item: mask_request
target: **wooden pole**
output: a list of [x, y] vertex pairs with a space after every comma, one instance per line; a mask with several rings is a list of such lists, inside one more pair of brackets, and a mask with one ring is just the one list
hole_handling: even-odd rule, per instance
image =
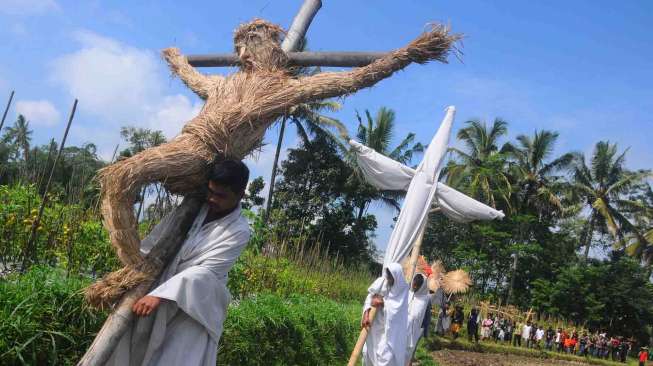
[[321, 0], [305, 0], [297, 14], [294, 18], [281, 45], [281, 47], [284, 52], [288, 52], [297, 50], [305, 36], [306, 33], [314, 17], [321, 7], [322, 5]]
[[[148, 292], [152, 281], [142, 283], [125, 294], [107, 320], [82, 359], [78, 362], [78, 366], [91, 366], [105, 364], [116, 347], [120, 339], [132, 322], [134, 315], [131, 309], [134, 303]], [[200, 209], [203, 199], [196, 197], [187, 196], [173, 212], [172, 224], [164, 228], [164, 232], [144, 260], [144, 266], [149, 268], [154, 277], [158, 277], [163, 269], [179, 250], [184, 241], [187, 234]], [[296, 16], [290, 28], [302, 33], [297, 35], [302, 39], [307, 28], [319, 7], [305, 5], [301, 9], [303, 16]], [[305, 0], [305, 3], [316, 3], [321, 5], [320, 0]], [[308, 20], [303, 18], [310, 16]]]
[[52, 166], [48, 180], [46, 183], [42, 197], [42, 199], [36, 219], [32, 224], [31, 227], [30, 235], [23, 254], [22, 270], [25, 270], [29, 261], [29, 255], [31, 254], [32, 248], [35, 244], [37, 234], [37, 230], [47, 201], [47, 194], [59, 159], [63, 151], [70, 127], [73, 120], [78, 102], [79, 100], [75, 99], [64, 134], [59, 149]]
[[[386, 52], [287, 52], [290, 66], [305, 67], [317, 66], [326, 67], [358, 67], [365, 66], [386, 55]], [[239, 62], [239, 57], [235, 54], [228, 54], [223, 54], [187, 55], [187, 59], [191, 66], [198, 67], [223, 67], [238, 66]]]
[[[151, 280], [140, 284], [125, 294], [108, 318], [96, 336], [92, 344], [78, 364], [80, 366], [102, 365], [108, 360], [122, 336], [128, 329], [134, 317], [131, 309], [134, 303], [147, 294], [153, 281]], [[171, 221], [176, 225], [169, 225], [164, 228], [159, 240], [155, 244], [152, 250], [144, 259], [145, 266], [153, 272], [157, 277], [171, 258], [176, 254], [183, 243], [190, 228], [203, 202], [199, 197], [192, 197], [188, 196], [182, 201], [181, 205], [173, 211]]]
[[10, 94], [10, 96], [5, 109], [1, 120], [0, 121], [0, 132], [1, 134], [2, 130], [7, 114], [13, 99], [15, 92], [12, 90]]
[[287, 118], [284, 117], [282, 120], [279, 133], [278, 143], [276, 147], [275, 155], [271, 175], [270, 184], [266, 205], [266, 209], [264, 213], [264, 219], [263, 217], [264, 224], [267, 224], [271, 208], [273, 196], [273, 191], [277, 172], [277, 168], [279, 156], [284, 134], [286, 122]]
[[[410, 283], [412, 283], [412, 279], [416, 268], [416, 264], [419, 257], [419, 253], [428, 219], [428, 215], [426, 219], [422, 225], [416, 240], [411, 251], [410, 263], [411, 271], [409, 278]], [[369, 331], [367, 327], [363, 327], [360, 333], [347, 365], [350, 366], [355, 366], [361, 353]], [[376, 313], [376, 308], [372, 307], [368, 315], [371, 327]]]

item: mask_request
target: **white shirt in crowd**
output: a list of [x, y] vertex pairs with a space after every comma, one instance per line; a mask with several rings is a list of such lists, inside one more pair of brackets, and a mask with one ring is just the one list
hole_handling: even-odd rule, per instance
[[522, 329], [522, 338], [525, 339], [529, 339], [531, 334], [532, 326], [525, 324]]
[[536, 335], [536, 340], [539, 341], [543, 339], [544, 335], [544, 329], [542, 328], [538, 328], [535, 335]]

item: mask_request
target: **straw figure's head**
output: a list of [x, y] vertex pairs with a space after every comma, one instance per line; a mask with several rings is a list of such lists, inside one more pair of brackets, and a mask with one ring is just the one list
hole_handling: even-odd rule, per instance
[[277, 25], [261, 19], [255, 19], [247, 23], [240, 25], [236, 30], [234, 36], [234, 45], [235, 51], [240, 60], [240, 69], [245, 72], [268, 71], [277, 71], [286, 69], [288, 59], [281, 47], [281, 36], [285, 33], [283, 29]]

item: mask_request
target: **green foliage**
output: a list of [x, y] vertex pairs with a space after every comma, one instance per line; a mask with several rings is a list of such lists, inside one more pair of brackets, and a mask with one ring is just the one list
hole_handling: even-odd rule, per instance
[[86, 307], [80, 291], [90, 280], [73, 276], [67, 278], [63, 270], [47, 267], [36, 266], [23, 275], [16, 274], [0, 281], [0, 335], [0, 364], [6, 365], [17, 364], [36, 365], [75, 364], [91, 343], [93, 334], [97, 331], [105, 319], [105, 314], [92, 311]]
[[244, 298], [254, 294], [268, 292], [284, 297], [290, 296], [294, 294], [313, 295], [319, 295], [339, 302], [352, 302], [359, 301], [367, 295], [367, 287], [373, 279], [367, 269], [358, 269], [330, 263], [322, 264], [319, 268], [303, 264], [298, 261], [280, 257], [275, 258], [258, 255], [252, 250], [246, 250], [237, 261], [229, 275], [228, 287], [231, 293], [238, 297]]
[[294, 296], [288, 297], [281, 297], [273, 295], [257, 295], [242, 301], [232, 303], [225, 326], [218, 357], [218, 365], [323, 365], [344, 364], [355, 341], [359, 329], [358, 324], [360, 317], [360, 305], [356, 304], [344, 305], [319, 297]]
[[538, 310], [554, 314], [559, 314], [579, 324], [586, 324], [589, 329], [607, 329], [610, 333], [629, 337], [634, 336], [643, 344], [648, 344], [649, 334], [642, 324], [650, 324], [653, 320], [653, 286], [648, 279], [647, 272], [632, 259], [619, 254], [613, 254], [609, 260], [594, 261], [587, 265], [579, 264], [562, 269], [553, 280], [540, 279], [533, 281], [534, 307]]
[[[30, 253], [30, 262], [45, 263], [61, 266], [71, 273], [106, 273], [118, 267], [118, 260], [109, 242], [107, 233], [104, 229], [97, 214], [79, 205], [64, 204], [59, 196], [51, 194], [38, 227], [35, 245]], [[5, 268], [12, 268], [22, 260], [22, 254], [28, 241], [32, 224], [36, 219], [41, 199], [34, 185], [27, 186], [23, 185], [7, 186], [2, 185], [0, 189], [0, 262]]]
[[333, 256], [338, 256], [349, 263], [368, 262], [373, 255], [373, 248], [369, 238], [371, 231], [376, 228], [375, 218], [371, 215], [355, 215], [354, 202], [360, 201], [361, 194], [355, 185], [348, 184], [348, 179], [352, 174], [352, 169], [345, 164], [337, 153], [335, 144], [323, 135], [317, 134], [312, 141], [304, 143], [298, 148], [290, 150], [288, 157], [281, 165], [282, 179], [275, 186], [275, 197], [270, 219], [273, 236], [280, 242], [288, 242], [289, 246], [298, 246], [299, 242], [322, 247]]
[[[360, 305], [356, 303], [341, 304], [321, 296], [301, 295], [293, 294], [289, 288], [276, 294], [257, 294], [249, 290], [251, 296], [232, 302], [224, 326], [224, 331], [220, 344], [219, 356], [220, 364], [275, 365], [289, 364], [304, 365], [327, 365], [344, 363], [356, 338], [360, 313]], [[75, 364], [86, 350], [107, 315], [90, 309], [85, 306], [81, 290], [91, 281], [87, 278], [73, 276], [67, 277], [64, 270], [43, 266], [35, 266], [23, 275], [14, 274], [0, 282], [0, 365], [25, 364], [30, 365], [53, 364]]]

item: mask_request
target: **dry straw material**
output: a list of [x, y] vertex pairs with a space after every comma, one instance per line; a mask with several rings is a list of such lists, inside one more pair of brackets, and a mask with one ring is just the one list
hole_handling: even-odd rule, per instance
[[[175, 48], [164, 49], [163, 56], [172, 70], [187, 86], [206, 102], [198, 115], [186, 123], [179, 135], [167, 143], [146, 150], [129, 158], [117, 162], [101, 170], [99, 176], [101, 187], [103, 220], [119, 257], [125, 265], [138, 266], [143, 260], [139, 252], [140, 241], [136, 227], [133, 205], [141, 188], [151, 183], [162, 182], [171, 192], [183, 195], [202, 190], [207, 182], [206, 173], [211, 164], [226, 158], [242, 159], [259, 146], [267, 128], [296, 105], [349, 94], [373, 85], [414, 62], [422, 64], [431, 61], [447, 62], [449, 54], [456, 51], [455, 44], [462, 36], [450, 33], [446, 26], [434, 25], [405, 47], [391, 52], [369, 65], [343, 72], [326, 72], [308, 76], [296, 76], [287, 65], [287, 57], [280, 48], [281, 28], [264, 20], [256, 19], [239, 27], [235, 32], [234, 45], [240, 60], [240, 70], [228, 76], [204, 75], [189, 65], [185, 57]], [[123, 291], [110, 291], [104, 287], [126, 286], [118, 277], [132, 271], [111, 274], [86, 293], [91, 302], [106, 303], [110, 294], [118, 294]], [[127, 284], [132, 286], [143, 279], [135, 275]], [[94, 297], [103, 299], [94, 302]]]
[[459, 269], [449, 272], [447, 272], [442, 282], [443, 288], [446, 293], [453, 294], [463, 293], [468, 290], [472, 283], [470, 276], [463, 270]]

